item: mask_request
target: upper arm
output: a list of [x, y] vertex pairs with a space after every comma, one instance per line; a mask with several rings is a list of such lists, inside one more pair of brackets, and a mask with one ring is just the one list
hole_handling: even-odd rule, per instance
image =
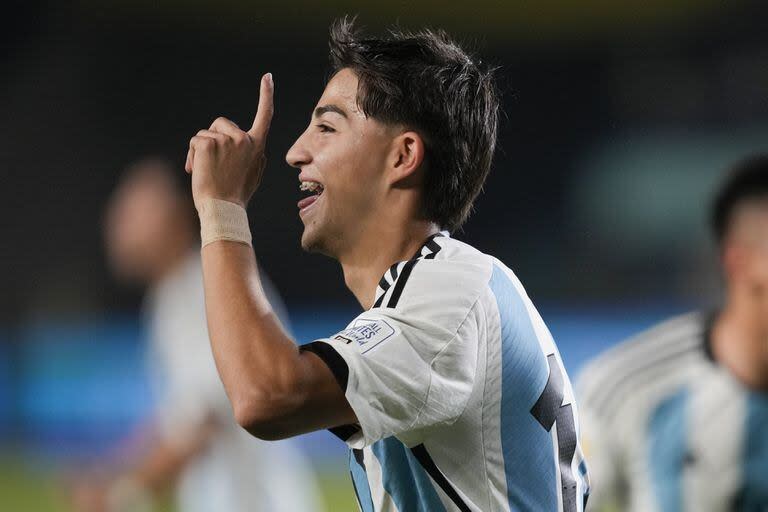
[[267, 389], [260, 389], [247, 400], [241, 401], [245, 407], [235, 407], [236, 421], [250, 433], [259, 438], [272, 440], [285, 438], [313, 431], [356, 422], [356, 418], [332, 369], [324, 360], [310, 351], [303, 350], [299, 347], [288, 365], [284, 364], [284, 369], [273, 373], [282, 375], [278, 380], [281, 384], [275, 383]]
[[290, 373], [290, 386], [270, 386], [270, 396], [255, 397], [252, 402], [265, 404], [255, 421], [245, 421], [247, 429], [259, 437], [285, 437], [319, 429], [355, 425], [355, 437], [347, 440], [350, 444], [363, 445], [393, 435], [415, 439], [419, 432], [433, 425], [452, 422], [463, 412], [473, 388], [483, 311], [477, 303], [479, 291], [477, 275], [454, 273], [449, 281], [443, 268], [439, 277], [435, 275], [437, 266], [425, 263], [415, 267], [396, 305], [376, 307], [358, 316], [342, 331], [298, 348], [296, 360], [276, 375]]

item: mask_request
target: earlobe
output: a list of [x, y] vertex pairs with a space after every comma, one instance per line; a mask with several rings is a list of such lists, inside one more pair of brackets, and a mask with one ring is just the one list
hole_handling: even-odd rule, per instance
[[419, 134], [413, 131], [409, 131], [401, 134], [395, 139], [394, 143], [392, 177], [392, 183], [396, 183], [405, 180], [412, 181], [416, 176], [418, 171], [424, 162], [425, 153], [423, 140]]

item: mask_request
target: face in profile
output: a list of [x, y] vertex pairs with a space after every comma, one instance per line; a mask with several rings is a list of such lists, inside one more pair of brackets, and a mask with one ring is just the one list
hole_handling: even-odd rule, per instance
[[301, 243], [304, 249], [337, 257], [354, 244], [360, 234], [376, 225], [376, 213], [383, 207], [387, 189], [384, 174], [393, 139], [393, 128], [366, 116], [357, 105], [358, 78], [350, 69], [341, 69], [328, 83], [313, 112], [310, 124], [287, 153], [286, 162], [300, 170], [299, 177], [304, 197], [299, 203], [299, 215], [304, 225]]
[[180, 202], [168, 176], [163, 175], [163, 171], [150, 166], [130, 171], [128, 176], [124, 178], [113, 194], [107, 208], [104, 226], [104, 235], [108, 260], [112, 269], [118, 277], [125, 280], [143, 283], [151, 279], [157, 273], [173, 243], [178, 239]]

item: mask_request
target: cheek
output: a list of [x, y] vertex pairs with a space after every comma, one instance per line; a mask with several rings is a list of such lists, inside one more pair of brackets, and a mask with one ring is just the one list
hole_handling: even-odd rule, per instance
[[316, 154], [315, 161], [321, 170], [326, 187], [328, 203], [327, 208], [332, 211], [362, 210], [369, 208], [379, 193], [381, 174], [381, 163], [384, 157], [382, 145], [361, 133], [352, 133], [339, 136], [336, 140], [329, 142]]

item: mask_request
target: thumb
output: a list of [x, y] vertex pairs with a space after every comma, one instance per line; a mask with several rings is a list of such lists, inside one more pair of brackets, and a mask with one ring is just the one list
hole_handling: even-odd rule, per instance
[[265, 139], [269, 130], [270, 125], [274, 109], [273, 99], [274, 95], [274, 83], [271, 73], [267, 73], [261, 78], [258, 106], [254, 121], [252, 126], [248, 133], [254, 137]]

